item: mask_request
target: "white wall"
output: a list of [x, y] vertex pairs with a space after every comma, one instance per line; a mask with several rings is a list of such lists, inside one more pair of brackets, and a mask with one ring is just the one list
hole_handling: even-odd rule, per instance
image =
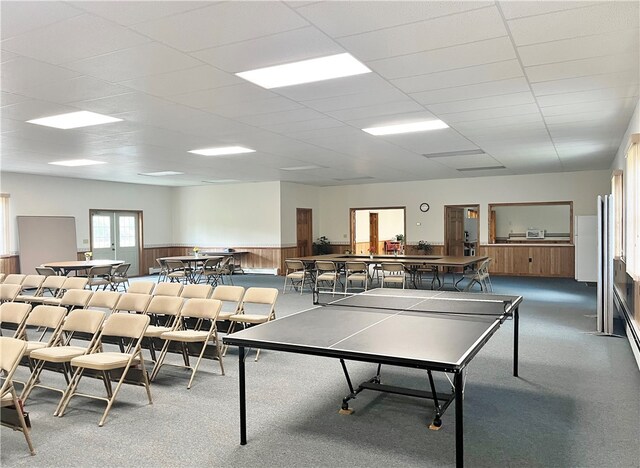
[[[574, 201], [574, 215], [596, 214], [596, 196], [610, 192], [610, 170], [561, 173], [438, 180], [328, 187], [321, 189], [320, 202], [321, 218], [320, 235], [326, 235], [333, 243], [344, 243], [349, 230], [349, 208], [365, 206], [406, 206], [407, 226], [406, 238], [408, 243], [417, 243], [420, 239], [434, 243], [443, 243], [444, 233], [444, 204], [467, 205], [480, 204], [480, 242], [488, 243], [487, 207], [489, 203], [548, 201]], [[424, 214], [418, 209], [421, 202], [430, 203], [431, 210]]]
[[281, 243], [280, 198], [280, 182], [263, 182], [259, 183], [212, 185], [174, 188], [172, 206], [174, 218], [173, 229], [174, 241], [179, 245], [193, 245], [209, 247], [279, 247]]
[[629, 123], [629, 125], [621, 141], [620, 146], [611, 167], [612, 170], [618, 169], [620, 170], [624, 170], [626, 166], [625, 155], [628, 148], [630, 135], [637, 133], [640, 133], [640, 99], [639, 99], [635, 109], [635, 111]]
[[283, 247], [293, 246], [297, 246], [297, 231], [296, 208], [308, 208], [312, 209], [313, 236], [314, 240], [320, 237], [319, 230], [320, 221], [319, 204], [319, 187], [287, 182], [280, 182], [281, 224], [281, 242]]
[[524, 234], [528, 228], [538, 229], [542, 229], [549, 233], [564, 234], [569, 235], [571, 227], [570, 208], [568, 205], [549, 205], [545, 206], [537, 205], [531, 206], [503, 206], [495, 207], [496, 215], [496, 237], [504, 238], [509, 237], [510, 233]]
[[171, 204], [172, 188], [166, 187], [97, 181], [2, 172], [0, 176], [0, 192], [10, 193], [10, 252], [18, 252], [16, 216], [28, 215], [33, 216], [75, 216], [76, 224], [78, 250], [87, 249], [89, 245], [89, 209], [124, 210], [143, 210], [143, 237], [145, 246], [170, 245], [174, 242], [172, 235], [172, 227], [173, 221]]

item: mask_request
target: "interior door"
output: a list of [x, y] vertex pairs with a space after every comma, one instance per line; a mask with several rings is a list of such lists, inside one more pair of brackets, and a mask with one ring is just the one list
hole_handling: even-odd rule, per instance
[[91, 215], [91, 247], [94, 259], [120, 260], [131, 265], [128, 273], [131, 277], [139, 275], [139, 240], [140, 236], [139, 213], [135, 212], [113, 211], [93, 211]]
[[313, 254], [312, 249], [312, 210], [304, 208], [296, 208], [297, 228], [297, 256], [301, 257], [305, 256], [309, 256]]
[[369, 229], [370, 227], [369, 236], [369, 252], [371, 253], [378, 254], [378, 213], [369, 213]]
[[455, 256], [463, 256], [464, 252], [464, 208], [447, 206], [445, 209], [445, 249], [446, 255]]

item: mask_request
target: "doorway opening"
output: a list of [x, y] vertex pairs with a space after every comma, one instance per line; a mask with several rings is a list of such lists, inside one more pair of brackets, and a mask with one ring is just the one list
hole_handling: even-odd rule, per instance
[[479, 205], [445, 205], [445, 255], [452, 256], [476, 256], [479, 250]]
[[142, 211], [100, 210], [90, 210], [90, 247], [94, 259], [117, 260], [132, 264], [128, 271], [130, 276], [140, 276], [140, 259], [142, 255]]
[[300, 257], [310, 256], [313, 254], [312, 249], [312, 231], [313, 233], [312, 224], [312, 209], [304, 208], [296, 208], [296, 222], [297, 240], [296, 238], [297, 246], [297, 256]]
[[372, 208], [350, 208], [350, 241], [351, 251], [355, 254], [388, 254], [396, 252], [403, 253], [405, 240], [406, 226], [406, 207], [374, 207]]

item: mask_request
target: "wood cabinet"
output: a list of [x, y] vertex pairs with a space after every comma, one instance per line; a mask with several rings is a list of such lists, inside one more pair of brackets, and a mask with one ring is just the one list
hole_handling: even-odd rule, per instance
[[543, 245], [530, 246], [512, 245], [481, 245], [479, 255], [486, 255], [494, 259], [490, 269], [490, 274], [502, 275], [556, 277], [574, 278], [574, 245], [555, 246]]

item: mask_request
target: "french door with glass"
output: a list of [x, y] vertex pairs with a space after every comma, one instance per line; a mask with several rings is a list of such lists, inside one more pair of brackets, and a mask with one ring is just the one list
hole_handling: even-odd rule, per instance
[[91, 234], [91, 249], [93, 253], [93, 259], [121, 260], [132, 265], [127, 273], [131, 276], [139, 275], [140, 225], [141, 212], [115, 211], [91, 210], [90, 214], [91, 224], [90, 228]]

